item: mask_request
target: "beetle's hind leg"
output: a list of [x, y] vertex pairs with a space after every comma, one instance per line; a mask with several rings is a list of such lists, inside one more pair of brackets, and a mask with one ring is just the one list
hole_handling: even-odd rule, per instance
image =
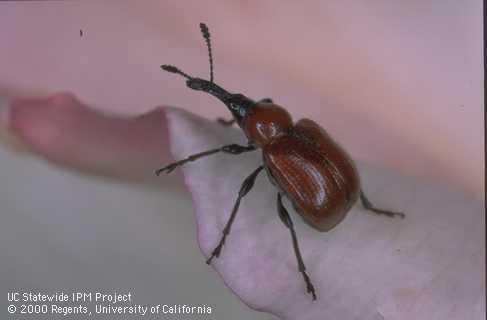
[[282, 194], [278, 193], [277, 204], [279, 216], [281, 220], [290, 231], [292, 238], [294, 250], [297, 259], [299, 272], [302, 273], [307, 288], [307, 292], [311, 294], [314, 300], [316, 300], [316, 295], [315, 290], [308, 275], [307, 276], [306, 270], [300, 251], [297, 238], [292, 221], [289, 214], [286, 209], [282, 203], [281, 195]]
[[251, 190], [255, 182], [256, 178], [260, 172], [263, 168], [263, 166], [260, 166], [245, 179], [238, 194], [238, 196], [230, 216], [222, 232], [223, 234], [220, 240], [218, 245], [215, 247], [210, 256], [205, 263], [210, 264], [214, 256], [215, 257], [219, 257], [222, 248], [229, 233], [239, 207], [241, 199]]
[[373, 206], [373, 205], [368, 199], [365, 195], [363, 191], [361, 189], [360, 193], [360, 197], [362, 204], [366, 210], [372, 211], [373, 212], [377, 214], [385, 215], [389, 217], [399, 216], [401, 218], [405, 218], [405, 214], [401, 212], [396, 212], [380, 209]]
[[179, 166], [181, 166], [187, 162], [194, 161], [203, 157], [211, 155], [217, 153], [221, 152], [230, 154], [234, 154], [234, 155], [256, 150], [254, 146], [250, 145], [246, 146], [242, 146], [237, 144], [228, 145], [218, 148], [209, 150], [199, 153], [191, 155], [184, 159], [177, 161], [157, 170], [154, 174], [159, 175], [163, 172], [170, 173]]

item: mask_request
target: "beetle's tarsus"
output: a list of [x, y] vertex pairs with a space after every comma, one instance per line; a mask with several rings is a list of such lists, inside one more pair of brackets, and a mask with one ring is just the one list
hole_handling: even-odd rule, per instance
[[206, 260], [206, 264], [210, 264], [213, 258], [218, 258], [220, 255], [223, 244], [224, 243], [219, 243], [219, 244], [212, 252], [211, 256]]
[[402, 219], [406, 218], [405, 217], [405, 214], [401, 212], [397, 212], [380, 209], [373, 206], [373, 205], [368, 199], [365, 195], [363, 191], [361, 189], [360, 193], [360, 197], [362, 204], [366, 210], [393, 218], [393, 217], [397, 216]]
[[155, 174], [158, 176], [163, 172], [165, 171], [166, 174], [168, 174], [177, 168], [177, 166], [181, 165], [181, 164], [177, 162], [178, 163], [173, 163], [168, 165], [168, 166], [161, 168], [155, 171]]
[[308, 275], [307, 275], [305, 271], [302, 272], [302, 273], [307, 286], [307, 293], [310, 293], [312, 296], [313, 300], [315, 300], [317, 299], [314, 287], [311, 282]]
[[375, 213], [378, 214], [386, 215], [387, 216], [393, 218], [396, 216], [397, 216], [402, 219], [406, 218], [405, 217], [405, 214], [401, 212], [395, 212], [389, 211], [373, 208], [366, 208], [366, 209]]

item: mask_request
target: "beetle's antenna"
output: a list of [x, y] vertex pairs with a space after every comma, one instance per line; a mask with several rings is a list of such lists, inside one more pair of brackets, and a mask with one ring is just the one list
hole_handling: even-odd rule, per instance
[[210, 70], [210, 82], [213, 83], [213, 77], [214, 79], [213, 70], [213, 61], [211, 45], [209, 29], [205, 23], [200, 23], [200, 28], [203, 36], [207, 45], [208, 50], [209, 54]]
[[177, 68], [177, 67], [170, 65], [161, 65], [161, 68], [166, 71], [172, 73], [180, 74], [181, 75], [189, 80], [192, 80], [192, 77], [191, 77]]

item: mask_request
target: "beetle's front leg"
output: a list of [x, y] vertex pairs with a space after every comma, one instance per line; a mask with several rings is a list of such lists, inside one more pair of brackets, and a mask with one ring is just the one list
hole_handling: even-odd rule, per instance
[[401, 218], [405, 218], [405, 214], [401, 212], [396, 212], [380, 209], [373, 206], [373, 205], [368, 199], [365, 195], [363, 191], [361, 189], [360, 193], [360, 197], [362, 204], [366, 210], [372, 211], [373, 212], [377, 214], [385, 215], [389, 217], [399, 216]]
[[177, 161], [155, 171], [156, 175], [161, 175], [159, 174], [163, 172], [170, 173], [179, 166], [181, 166], [186, 163], [190, 161], [194, 161], [203, 157], [211, 155], [217, 153], [221, 152], [230, 154], [234, 154], [234, 155], [256, 150], [254, 146], [250, 145], [246, 146], [242, 146], [237, 144], [231, 144], [218, 148], [191, 155], [184, 159]]

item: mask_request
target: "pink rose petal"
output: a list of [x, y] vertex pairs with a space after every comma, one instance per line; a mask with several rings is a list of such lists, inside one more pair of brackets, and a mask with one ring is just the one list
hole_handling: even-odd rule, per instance
[[[230, 289], [252, 308], [272, 313], [284, 319], [477, 319], [485, 313], [484, 292], [485, 274], [484, 213], [481, 205], [453, 190], [418, 182], [384, 170], [359, 165], [365, 191], [377, 206], [406, 211], [406, 220], [392, 219], [366, 213], [358, 203], [342, 223], [328, 233], [317, 232], [305, 224], [285, 201], [294, 222], [305, 264], [317, 291], [318, 299], [314, 303], [305, 291], [304, 281], [298, 271], [289, 233], [277, 216], [276, 205], [276, 191], [262, 171], [254, 187], [243, 200], [230, 234], [219, 258], [211, 263]], [[9, 129], [33, 150], [55, 163], [86, 171], [119, 177], [155, 180], [170, 186], [174, 180], [170, 176], [154, 177], [154, 170], [171, 161], [170, 149], [175, 159], [230, 143], [246, 143], [243, 134], [234, 128], [228, 128], [176, 108], [158, 109], [135, 118], [117, 118], [100, 114], [86, 107], [71, 94], [61, 93], [46, 99], [20, 99], [11, 104]], [[183, 166], [185, 183], [192, 195], [198, 224], [198, 240], [205, 258], [217, 243], [235, 200], [242, 181], [262, 162], [260, 150], [241, 155], [216, 154]]]

